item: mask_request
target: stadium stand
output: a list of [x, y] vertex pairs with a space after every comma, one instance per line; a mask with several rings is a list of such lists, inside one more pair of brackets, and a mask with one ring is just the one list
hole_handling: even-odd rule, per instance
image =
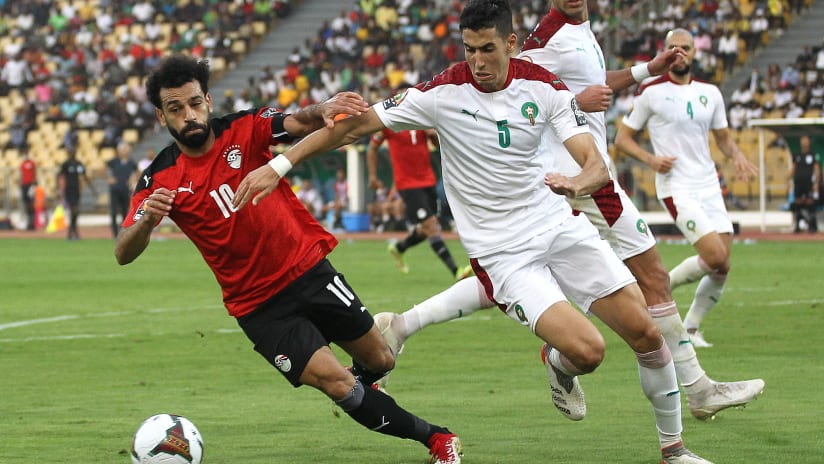
[[[400, 81], [420, 82], [463, 57], [457, 23], [461, 3], [436, 0], [358, 0], [337, 12], [326, 10], [314, 37], [292, 46], [281, 65], [268, 61], [253, 72], [238, 73], [244, 56], [253, 55], [257, 45], [292, 7], [289, 3], [266, 1], [203, 2], [199, 1], [45, 0], [33, 2], [4, 2], [0, 8], [0, 168], [6, 181], [0, 184], [0, 195], [15, 195], [20, 151], [26, 149], [38, 164], [49, 197], [54, 197], [54, 171], [64, 158], [67, 144], [77, 145], [79, 159], [93, 169], [100, 169], [121, 139], [137, 142], [158, 134], [152, 107], [146, 100], [143, 81], [148, 71], [165, 52], [181, 51], [208, 58], [217, 76], [212, 91], [219, 112], [270, 103], [288, 112], [323, 99], [341, 90], [355, 90], [372, 102], [387, 96]], [[615, 68], [647, 60], [661, 48], [664, 32], [676, 26], [694, 31], [699, 52], [697, 76], [727, 87], [728, 108], [743, 150], [754, 154], [755, 135], [745, 124], [752, 117], [797, 115], [820, 117], [824, 92], [824, 46], [811, 40], [794, 62], [766, 67], [763, 75], [752, 65], [763, 52], [796, 32], [787, 26], [802, 23], [811, 10], [823, 10], [814, 0], [764, 2], [753, 0], [725, 1], [676, 0], [615, 2], [590, 0], [592, 28], [608, 53], [608, 67]], [[544, 1], [512, 0], [517, 35], [523, 40], [546, 11]], [[787, 193], [779, 181], [786, 171], [787, 151], [780, 141], [770, 140], [771, 192], [778, 197]], [[652, 173], [626, 162], [616, 153], [620, 173], [633, 180], [633, 193], [652, 195]], [[758, 184], [738, 183], [725, 171], [731, 192], [747, 199], [758, 193]], [[617, 96], [608, 118], [614, 125], [631, 104], [631, 92]], [[737, 88], [745, 89], [738, 106], [729, 101]], [[96, 199], [98, 206], [107, 203], [105, 198]]]

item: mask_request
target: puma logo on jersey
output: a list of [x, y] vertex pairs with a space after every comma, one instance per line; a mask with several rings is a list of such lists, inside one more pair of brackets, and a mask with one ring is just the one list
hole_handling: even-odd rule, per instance
[[188, 187], [182, 186], [181, 186], [177, 188], [177, 192], [187, 192], [193, 195], [194, 195], [194, 190], [193, 192], [192, 186], [193, 182], [191, 180]]
[[535, 41], [539, 46], [542, 45], [543, 40], [536, 36], [532, 36], [531, 39]]
[[462, 108], [461, 113], [464, 114], [474, 117], [473, 118], [477, 123], [477, 115], [480, 110], [477, 110], [473, 113], [472, 113], [465, 109], [463, 109]]
[[151, 180], [151, 176], [145, 175], [143, 176], [143, 180], [146, 188], [147, 187], [150, 185]]

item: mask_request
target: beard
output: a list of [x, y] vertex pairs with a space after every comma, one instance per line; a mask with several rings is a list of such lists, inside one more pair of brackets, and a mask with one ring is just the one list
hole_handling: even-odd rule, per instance
[[686, 64], [682, 66], [684, 67], [675, 67], [670, 70], [672, 73], [678, 76], [684, 76], [690, 73], [692, 67], [688, 64]]
[[[207, 122], [206, 124], [193, 123], [187, 124], [180, 132], [168, 126], [168, 130], [174, 139], [182, 145], [189, 148], [196, 149], [200, 148], [208, 140], [211, 129], [211, 125]], [[195, 129], [201, 129], [201, 132], [193, 134], [187, 134], [188, 131], [194, 130]]]

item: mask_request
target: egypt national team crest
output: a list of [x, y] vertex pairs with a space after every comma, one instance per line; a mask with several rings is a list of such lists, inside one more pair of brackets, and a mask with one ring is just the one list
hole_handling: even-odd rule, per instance
[[143, 200], [141, 204], [135, 212], [132, 219], [135, 223], [136, 222], [145, 214], [147, 208], [148, 198], [147, 198]]
[[260, 115], [261, 118], [271, 118], [279, 112], [274, 108], [267, 108], [267, 109], [263, 111]]
[[383, 105], [384, 109], [388, 110], [389, 109], [400, 105], [405, 98], [408, 90], [404, 90], [396, 95], [385, 100], [384, 99]]
[[239, 145], [232, 145], [228, 147], [224, 153], [224, 156], [228, 165], [233, 169], [239, 169], [241, 165], [242, 153]]
[[286, 355], [280, 354], [275, 357], [274, 362], [275, 367], [284, 373], [288, 373], [291, 369], [291, 360]]
[[524, 117], [529, 119], [530, 125], [535, 126], [535, 119], [538, 114], [538, 108], [536, 104], [532, 102], [527, 102], [522, 105], [521, 109], [521, 113]]

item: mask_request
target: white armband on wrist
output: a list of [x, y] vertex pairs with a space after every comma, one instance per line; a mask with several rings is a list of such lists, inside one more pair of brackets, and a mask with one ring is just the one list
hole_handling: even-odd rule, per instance
[[641, 64], [635, 65], [630, 68], [631, 73], [634, 79], [638, 84], [647, 78], [651, 76], [646, 62]]
[[284, 178], [286, 174], [290, 171], [293, 166], [291, 162], [283, 154], [279, 154], [267, 163], [278, 175], [279, 177]]

